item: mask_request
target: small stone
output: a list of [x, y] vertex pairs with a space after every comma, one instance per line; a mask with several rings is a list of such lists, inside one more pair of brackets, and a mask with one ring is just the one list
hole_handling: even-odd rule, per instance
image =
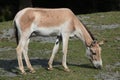
[[120, 41], [120, 37], [118, 37], [114, 38], [118, 41]]

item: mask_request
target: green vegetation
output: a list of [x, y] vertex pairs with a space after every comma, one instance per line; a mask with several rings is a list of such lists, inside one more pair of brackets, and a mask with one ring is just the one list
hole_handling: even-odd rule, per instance
[[[71, 40], [69, 41], [68, 56], [67, 58], [68, 66], [71, 70], [70, 72], [64, 72], [62, 65], [61, 67], [62, 51], [62, 46], [61, 44], [59, 52], [56, 55], [54, 62], [54, 70], [52, 71], [48, 71], [47, 68], [47, 63], [49, 59], [50, 55], [51, 52], [54, 45], [54, 43], [36, 42], [31, 42], [29, 46], [29, 57], [31, 58], [31, 62], [36, 71], [36, 73], [32, 74], [28, 72], [27, 71], [28, 74], [27, 75], [23, 75], [19, 74], [15, 49], [16, 45], [15, 40], [10, 41], [6, 40], [0, 40], [0, 80], [103, 80], [108, 79], [119, 80], [120, 78], [120, 35], [120, 12], [107, 12], [105, 13], [96, 13], [90, 14], [80, 15], [83, 22], [87, 25], [90, 30], [98, 40], [99, 41], [103, 39], [106, 41], [102, 47], [102, 52], [103, 66], [102, 70], [94, 69], [92, 65], [88, 60], [85, 55], [85, 48], [81, 41], [77, 39]], [[8, 21], [10, 22], [4, 22], [0, 23], [0, 31], [1, 33], [3, 29], [7, 29], [12, 28], [12, 21]], [[119, 25], [119, 26], [111, 29], [98, 29], [91, 26], [108, 25], [114, 25], [112, 24], [116, 25], [115, 24]], [[27, 69], [26, 66], [25, 64], [25, 69]]]
[[88, 22], [88, 24], [92, 24], [91, 23], [95, 25], [105, 25], [116, 24], [120, 24], [120, 15], [119, 17], [120, 13], [119, 11], [117, 12], [107, 12], [95, 13], [82, 15], [80, 16], [84, 19], [83, 20]]
[[0, 25], [0, 31], [2, 31], [4, 29], [8, 29], [13, 27], [12, 22], [13, 21], [8, 21], [4, 22], [1, 22]]

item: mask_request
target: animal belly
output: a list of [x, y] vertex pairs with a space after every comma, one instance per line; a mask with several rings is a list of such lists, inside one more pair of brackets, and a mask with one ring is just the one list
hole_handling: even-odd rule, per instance
[[59, 29], [53, 28], [40, 28], [37, 32], [38, 35], [43, 36], [55, 36], [59, 34], [59, 32], [60, 34]]

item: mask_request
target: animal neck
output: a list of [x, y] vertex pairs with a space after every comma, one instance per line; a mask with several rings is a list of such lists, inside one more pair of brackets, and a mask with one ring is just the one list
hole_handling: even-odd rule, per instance
[[83, 34], [85, 44], [87, 47], [91, 46], [91, 44], [94, 40], [94, 38], [90, 32], [86, 27], [84, 24], [80, 23], [81, 30]]

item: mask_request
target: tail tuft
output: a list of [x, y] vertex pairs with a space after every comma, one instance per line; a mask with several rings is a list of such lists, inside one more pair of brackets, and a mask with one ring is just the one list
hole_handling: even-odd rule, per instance
[[15, 35], [17, 46], [19, 42], [19, 40], [18, 31], [17, 26], [15, 21], [14, 20], [14, 25]]

